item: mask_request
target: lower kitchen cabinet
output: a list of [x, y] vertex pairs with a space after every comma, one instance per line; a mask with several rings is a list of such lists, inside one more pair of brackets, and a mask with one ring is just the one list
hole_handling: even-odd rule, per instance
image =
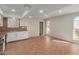
[[17, 39], [17, 33], [15, 32], [9, 32], [11, 33], [7, 33], [7, 40], [5, 41], [9, 42], [14, 41]]
[[13, 41], [26, 39], [28, 38], [28, 31], [22, 31], [20, 32], [13, 32], [7, 33], [7, 42], [12, 42]]
[[22, 31], [24, 32], [17, 32], [17, 40], [20, 40], [28, 38], [28, 32], [26, 31]]

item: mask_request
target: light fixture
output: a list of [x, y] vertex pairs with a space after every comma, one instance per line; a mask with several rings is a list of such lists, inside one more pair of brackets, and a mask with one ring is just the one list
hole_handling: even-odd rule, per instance
[[44, 10], [41, 10], [38, 12], [43, 13], [44, 13]]
[[58, 11], [60, 15], [62, 12], [62, 10], [61, 10]]
[[14, 12], [17, 10], [13, 9], [10, 11]]

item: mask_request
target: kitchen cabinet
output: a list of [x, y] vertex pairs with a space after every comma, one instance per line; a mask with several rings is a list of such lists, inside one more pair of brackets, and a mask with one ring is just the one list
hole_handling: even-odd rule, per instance
[[9, 42], [17, 40], [17, 32], [9, 32], [11, 33], [7, 33], [7, 40], [5, 41]]
[[23, 31], [21, 32], [17, 32], [17, 35], [18, 39], [17, 40], [25, 39], [28, 38], [28, 31]]
[[19, 27], [19, 20], [16, 18], [8, 18], [8, 27], [12, 28], [17, 27]]
[[20, 40], [27, 39], [28, 37], [28, 31], [22, 31], [20, 32], [9, 32], [7, 35], [7, 42], [10, 42]]

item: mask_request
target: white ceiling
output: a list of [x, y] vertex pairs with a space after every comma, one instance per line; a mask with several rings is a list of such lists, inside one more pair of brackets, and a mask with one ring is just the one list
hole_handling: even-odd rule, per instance
[[[36, 17], [44, 18], [53, 17], [66, 14], [72, 13], [79, 12], [79, 4], [71, 4], [73, 5], [69, 4], [30, 4], [30, 6], [32, 6], [30, 9], [26, 7], [24, 7], [24, 4], [0, 4], [0, 13], [1, 13], [5, 16], [10, 16], [14, 17], [12, 16], [24, 17], [25, 16], [29, 17], [29, 16]], [[39, 12], [40, 10], [44, 10], [44, 12], [42, 13]], [[10, 11], [13, 9], [17, 10], [14, 12]], [[59, 13], [59, 11], [60, 9], [61, 13]], [[30, 18], [31, 18], [32, 17], [30, 17]]]
[[61, 12], [60, 14], [58, 10], [52, 12], [48, 14], [50, 16], [48, 17], [53, 17], [62, 15], [74, 13], [78, 13], [79, 11], [79, 4], [72, 4], [74, 5], [70, 5], [60, 9], [58, 9], [62, 11]]
[[[47, 14], [51, 12], [59, 9], [65, 7], [69, 5], [63, 4], [36, 4], [31, 6], [33, 6], [33, 7], [30, 11], [28, 15], [37, 16], [44, 16], [42, 15]], [[40, 14], [39, 12], [40, 10], [44, 10], [44, 13]]]
[[[24, 9], [24, 5], [20, 4], [0, 4], [0, 10], [1, 8], [5, 16], [6, 15], [17, 15], [21, 16], [24, 12], [26, 9], [25, 7]], [[10, 10], [15, 9], [16, 11], [17, 12], [13, 12]]]
[[[60, 9], [66, 7], [70, 5], [68, 4], [29, 4], [33, 7], [29, 9], [25, 7], [24, 8], [24, 4], [0, 4], [0, 8], [3, 12], [4, 15], [9, 15], [9, 16], [13, 15], [11, 16], [15, 15], [16, 16], [20, 16], [20, 18], [23, 14], [25, 15], [23, 16], [33, 16], [38, 17], [42, 16], [47, 15], [52, 12]], [[40, 14], [39, 11], [41, 10], [45, 10], [43, 11], [45, 12]], [[12, 12], [11, 9], [15, 9], [16, 11], [17, 12]], [[29, 11], [29, 12], [25, 14], [23, 13], [25, 13], [25, 11]]]

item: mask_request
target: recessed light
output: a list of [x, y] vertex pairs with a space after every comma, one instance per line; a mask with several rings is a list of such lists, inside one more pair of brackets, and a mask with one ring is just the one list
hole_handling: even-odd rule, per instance
[[43, 10], [38, 11], [41, 13], [42, 13], [45, 11]]
[[58, 11], [60, 15], [62, 12], [62, 10], [61, 10]]
[[15, 9], [10, 10], [13, 12], [15, 12]]
[[62, 10], [61, 10], [58, 11], [60, 15], [62, 12]]

